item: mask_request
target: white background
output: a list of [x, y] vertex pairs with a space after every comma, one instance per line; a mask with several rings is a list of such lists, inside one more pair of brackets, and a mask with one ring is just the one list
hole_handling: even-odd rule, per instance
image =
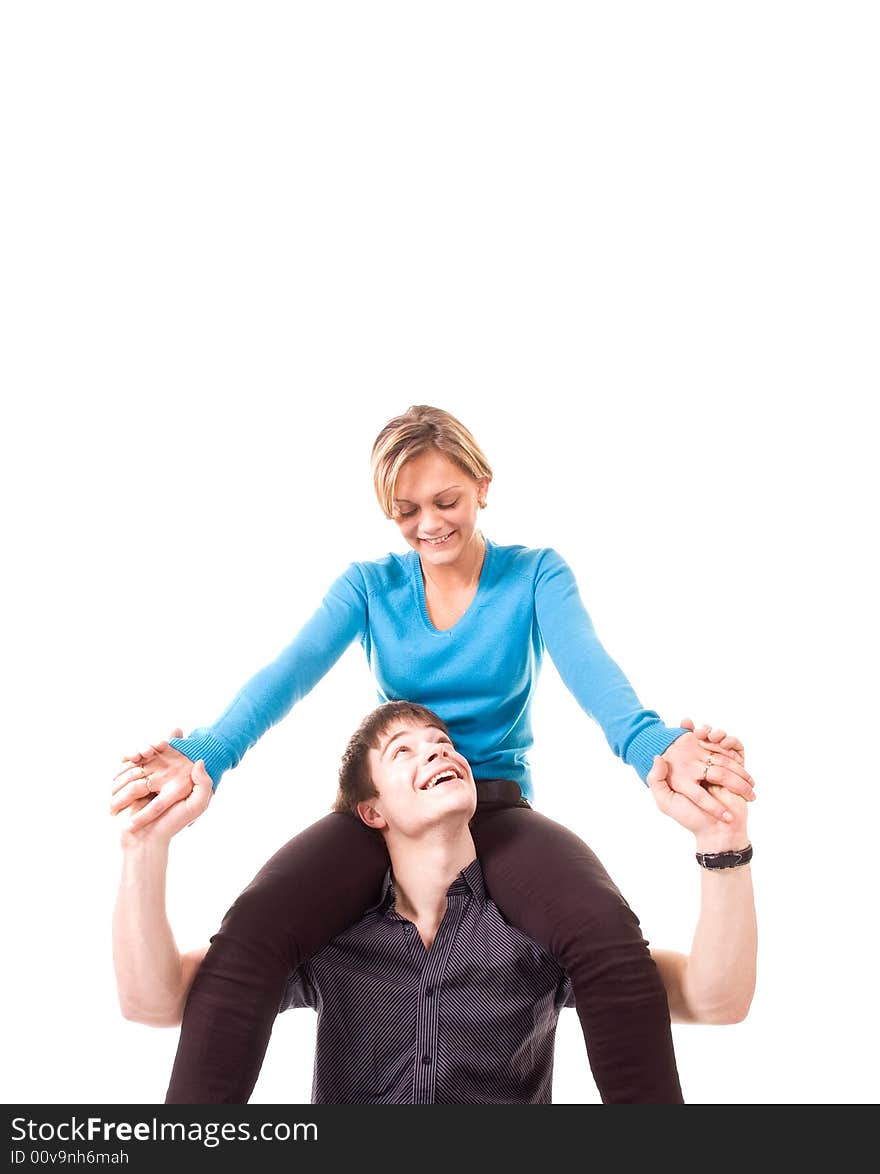
[[[460, 417], [484, 447], [496, 476], [480, 524], [495, 542], [555, 547], [571, 563], [600, 635], [645, 702], [673, 725], [686, 714], [741, 735], [760, 794], [750, 813], [760, 931], [760, 979], [750, 1018], [733, 1028], [675, 1028], [682, 1085], [690, 1103], [877, 1102], [877, 1042], [877, 434], [870, 418], [878, 390], [877, 7], [867, 3], [152, 3], [4, 4], [0, 31], [3, 380], [4, 1058], [2, 1096], [7, 1103], [162, 1101], [177, 1035], [123, 1022], [116, 1007], [109, 929], [119, 865], [118, 832], [106, 809], [118, 758], [149, 740], [213, 721], [243, 682], [285, 646], [347, 563], [405, 548], [373, 499], [367, 459], [379, 428], [413, 402], [440, 405]], [[170, 915], [183, 948], [205, 941], [240, 888], [283, 840], [327, 812], [345, 739], [377, 699], [358, 645], [222, 784], [206, 816], [173, 846]], [[590, 842], [636, 910], [653, 945], [688, 949], [699, 881], [688, 834], [662, 817], [633, 771], [617, 760], [547, 662], [534, 707], [536, 805]], [[279, 1018], [254, 1102], [308, 1101], [315, 1017], [292, 1011]], [[555, 1088], [557, 1101], [596, 1101], [574, 1012], [560, 1022]]]

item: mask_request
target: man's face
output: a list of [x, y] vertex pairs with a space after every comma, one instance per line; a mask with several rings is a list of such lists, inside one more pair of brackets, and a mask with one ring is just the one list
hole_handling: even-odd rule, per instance
[[435, 726], [425, 726], [410, 718], [394, 719], [388, 730], [381, 735], [378, 749], [369, 750], [368, 764], [378, 796], [358, 806], [362, 817], [371, 826], [407, 836], [420, 834], [443, 823], [469, 820], [476, 807], [476, 787], [468, 761], [456, 751], [448, 735]]

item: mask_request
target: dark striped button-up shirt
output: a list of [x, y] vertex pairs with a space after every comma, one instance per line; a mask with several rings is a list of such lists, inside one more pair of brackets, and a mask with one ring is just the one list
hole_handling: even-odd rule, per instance
[[550, 1103], [555, 1032], [561, 1006], [573, 1005], [570, 984], [556, 961], [531, 939], [507, 923], [486, 893], [479, 861], [473, 861], [447, 891], [447, 909], [430, 950], [426, 950], [415, 925], [396, 912], [390, 871], [380, 901], [354, 926], [335, 939], [291, 976], [279, 1009], [308, 1005], [318, 1012], [312, 1103], [391, 1104]]

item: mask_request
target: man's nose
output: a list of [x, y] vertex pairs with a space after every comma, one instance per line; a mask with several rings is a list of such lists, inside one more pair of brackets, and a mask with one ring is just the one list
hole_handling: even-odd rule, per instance
[[429, 752], [425, 760], [430, 763], [440, 756], [447, 756], [448, 752], [446, 746], [438, 746]]

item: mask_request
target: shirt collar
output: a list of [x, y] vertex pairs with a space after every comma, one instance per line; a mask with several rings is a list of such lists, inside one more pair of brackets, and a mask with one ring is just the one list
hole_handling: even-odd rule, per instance
[[[468, 866], [459, 873], [447, 890], [447, 896], [469, 894], [482, 904], [486, 903], [487, 897], [483, 874], [478, 858], [475, 858]], [[366, 911], [382, 910], [397, 916], [393, 908], [395, 895], [392, 871], [389, 867], [385, 875], [379, 900]]]

